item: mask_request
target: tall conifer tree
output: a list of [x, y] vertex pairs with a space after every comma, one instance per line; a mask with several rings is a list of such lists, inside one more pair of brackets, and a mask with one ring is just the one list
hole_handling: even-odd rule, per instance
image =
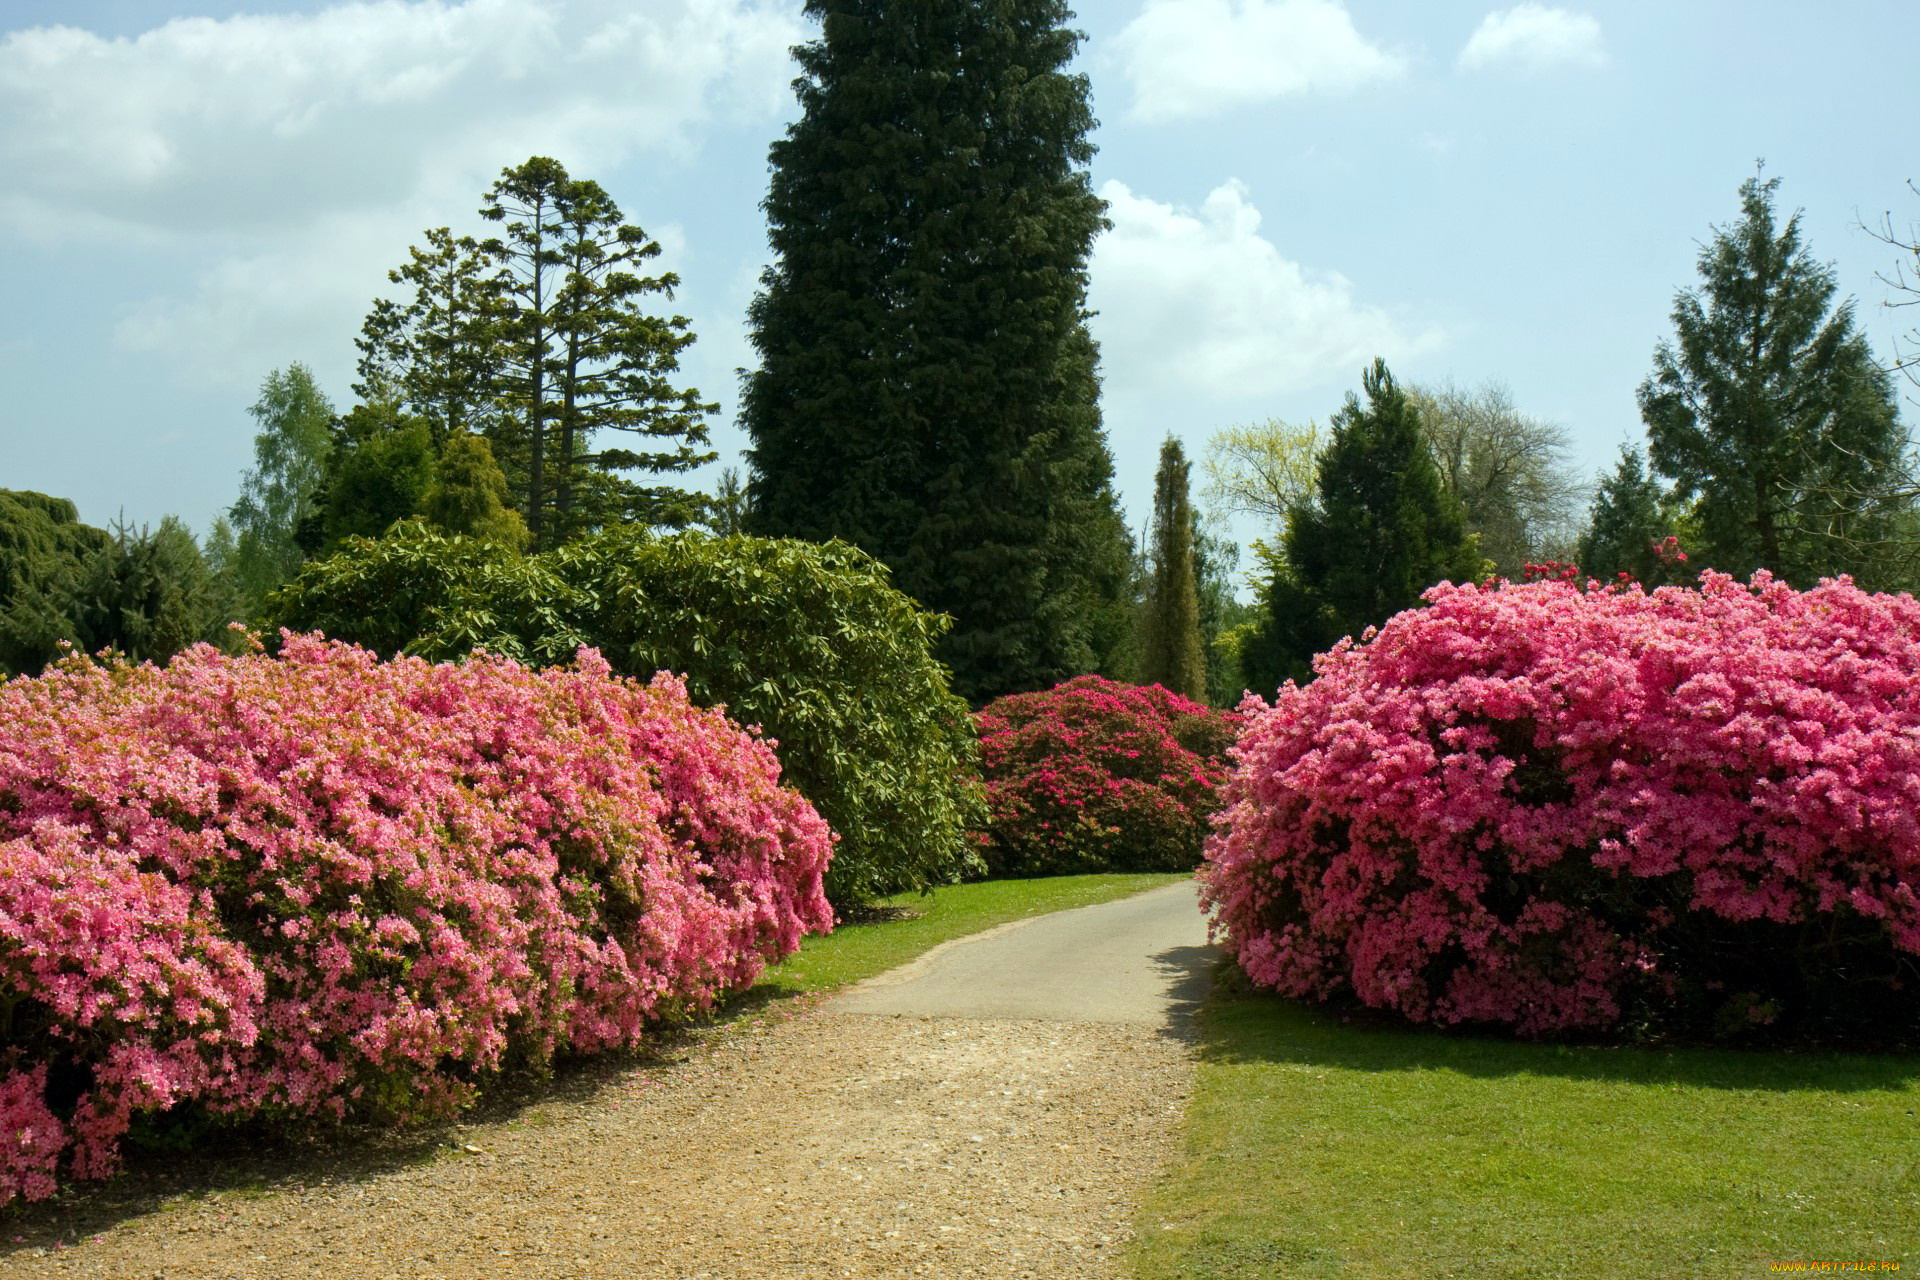
[[1852, 302], [1833, 303], [1836, 287], [1832, 269], [1815, 261], [1801, 240], [1798, 214], [1779, 224], [1772, 204], [1778, 181], [1753, 177], [1740, 187], [1742, 219], [1716, 233], [1699, 255], [1700, 288], [1679, 293], [1672, 313], [1676, 339], [1656, 349], [1654, 374], [1638, 390], [1653, 470], [1672, 482], [1672, 497], [1695, 501], [1699, 536], [1691, 551], [1703, 565], [1742, 576], [1763, 567], [1804, 586], [1821, 575], [1858, 568], [1857, 548], [1883, 538], [1905, 505], [1894, 488], [1906, 444], [1890, 379], [1854, 326]]
[[1268, 631], [1281, 638], [1281, 674], [1303, 674], [1311, 655], [1347, 635], [1355, 636], [1418, 603], [1422, 592], [1440, 580], [1472, 581], [1483, 567], [1459, 502], [1445, 489], [1414, 405], [1380, 359], [1363, 375], [1365, 406], [1353, 394], [1332, 421], [1331, 439], [1319, 461], [1316, 502], [1295, 506], [1285, 537], [1285, 564], [1267, 591]]
[[1152, 567], [1146, 595], [1141, 650], [1141, 679], [1147, 683], [1157, 683], [1174, 692], [1204, 703], [1207, 691], [1206, 668], [1201, 644], [1193, 542], [1193, 519], [1189, 494], [1189, 465], [1179, 440], [1170, 437], [1163, 443], [1156, 477], [1152, 535]]
[[743, 380], [742, 420], [751, 438], [750, 526], [759, 533], [853, 541], [892, 566], [899, 586], [957, 620], [943, 647], [958, 690], [975, 699], [1048, 684], [1101, 663], [1124, 630], [1128, 546], [1111, 487], [1112, 467], [1097, 409], [1097, 352], [1085, 326], [1086, 261], [1105, 212], [1087, 177], [1092, 121], [1087, 80], [1066, 70], [1080, 39], [1061, 0], [807, 0], [821, 37], [797, 48], [801, 117], [771, 149], [772, 177], [765, 207], [776, 258], [749, 313], [760, 366]]

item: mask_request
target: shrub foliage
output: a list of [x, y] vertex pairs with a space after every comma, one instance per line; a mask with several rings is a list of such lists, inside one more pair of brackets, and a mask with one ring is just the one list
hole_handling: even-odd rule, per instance
[[978, 713], [989, 821], [981, 843], [991, 875], [1029, 876], [1111, 871], [1176, 871], [1194, 868], [1224, 779], [1234, 716], [1209, 709], [1156, 685], [1132, 686], [1087, 674], [1045, 691], [1005, 696]]
[[437, 666], [414, 658], [381, 663], [363, 649], [291, 636], [278, 657], [227, 657], [198, 645], [163, 670], [74, 659], [0, 686], [0, 1135], [0, 1201], [51, 1195], [61, 1177], [105, 1177], [134, 1118], [182, 1107], [213, 1115], [408, 1119], [460, 1106], [490, 1071], [635, 1044], [650, 1024], [740, 987], [831, 920], [820, 882], [832, 849], [826, 823], [779, 779], [771, 750], [661, 676], [647, 687], [616, 678], [590, 650], [572, 667], [536, 672], [498, 657]]
[[495, 543], [442, 535], [417, 524], [402, 524], [377, 541], [355, 540], [327, 560], [310, 563], [276, 599], [278, 624], [356, 641], [378, 650], [452, 659], [481, 647], [537, 665], [565, 661], [582, 643], [596, 646], [618, 672], [646, 678], [660, 669], [684, 674], [695, 703], [724, 707], [737, 722], [762, 726], [776, 747], [787, 778], [841, 834], [826, 889], [840, 906], [956, 880], [978, 866], [967, 832], [983, 820], [974, 774], [977, 750], [966, 704], [949, 692], [946, 671], [930, 654], [946, 623], [891, 586], [885, 566], [847, 544], [685, 533], [656, 537], [634, 529], [606, 533], [528, 558]]
[[1254, 982], [1296, 997], [1350, 997], [1419, 1022], [1494, 1024], [1528, 1035], [1629, 1028], [1734, 1033], [1772, 1024], [1774, 1034], [1870, 1026], [1877, 1035], [1910, 1038], [1920, 1025], [1920, 606], [1911, 598], [1866, 594], [1842, 578], [1799, 593], [1761, 573], [1749, 584], [1708, 572], [1695, 588], [1579, 585], [1563, 579], [1428, 591], [1429, 607], [1399, 614], [1366, 644], [1336, 646], [1304, 689], [1290, 684], [1247, 727], [1202, 880], [1217, 928]]

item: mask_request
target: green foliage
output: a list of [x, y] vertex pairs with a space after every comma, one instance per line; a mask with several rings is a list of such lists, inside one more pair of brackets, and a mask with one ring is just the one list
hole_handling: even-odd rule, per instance
[[1140, 682], [1159, 685], [1186, 698], [1203, 701], [1207, 692], [1206, 665], [1202, 646], [1193, 547], [1193, 515], [1189, 497], [1189, 466], [1180, 442], [1170, 435], [1163, 443], [1156, 478], [1152, 531], [1152, 567], [1144, 604]]
[[638, 530], [612, 531], [530, 558], [499, 544], [443, 535], [416, 522], [398, 526], [378, 541], [354, 540], [332, 557], [309, 564], [275, 600], [276, 622], [296, 630], [316, 629], [388, 653], [401, 650], [435, 659], [460, 658], [477, 645], [540, 665], [566, 661], [582, 643], [597, 646], [617, 671], [642, 677], [664, 668], [685, 674], [691, 695], [704, 705], [724, 704], [739, 723], [760, 724], [775, 741], [787, 776], [842, 835], [828, 882], [829, 894], [842, 905], [954, 880], [978, 868], [966, 831], [983, 816], [973, 775], [977, 752], [966, 705], [948, 691], [946, 673], [930, 653], [945, 623], [890, 586], [885, 568], [851, 546], [687, 533], [657, 538]]
[[83, 650], [117, 649], [133, 661], [163, 661], [195, 643], [225, 641], [227, 623], [238, 619], [220, 616], [233, 598], [214, 575], [191, 532], [177, 517], [167, 516], [155, 530], [115, 527], [110, 543], [93, 553], [76, 585], [74, 615], [77, 642]]
[[1127, 539], [1111, 489], [1112, 466], [1098, 414], [1095, 348], [1085, 326], [1086, 260], [1105, 213], [1087, 178], [1092, 120], [1086, 79], [1067, 70], [1079, 41], [1059, 0], [986, 5], [950, 0], [908, 6], [865, 0], [809, 0], [805, 12], [822, 20], [821, 37], [797, 48], [800, 117], [773, 146], [766, 210], [775, 258], [748, 313], [760, 366], [744, 378], [741, 417], [752, 441], [749, 528], [758, 533], [853, 542], [892, 567], [899, 588], [957, 620], [942, 649], [961, 693], [980, 701], [1007, 690], [1041, 688], [1107, 661], [1130, 630]]
[[74, 595], [88, 564], [112, 542], [106, 532], [79, 522], [73, 502], [31, 491], [0, 490], [0, 676], [37, 671], [58, 654], [58, 641], [78, 639]]
[[404, 653], [434, 659], [459, 659], [478, 646], [524, 662], [546, 665], [569, 662], [578, 646], [595, 643], [579, 627], [591, 612], [591, 600], [542, 560], [522, 557], [500, 542], [467, 537], [450, 537], [415, 519], [395, 526], [379, 539], [352, 538], [331, 555], [308, 562], [268, 603], [273, 625], [301, 632], [316, 631], [365, 646], [383, 656]]
[[72, 502], [32, 492], [0, 490], [0, 677], [37, 671], [59, 656], [61, 641], [87, 652], [115, 648], [134, 660], [162, 661], [198, 641], [226, 642], [226, 623], [237, 618], [237, 597], [231, 586], [205, 558], [191, 532], [176, 517], [167, 516], [156, 530], [118, 527], [111, 533], [80, 523]]
[[625, 533], [603, 536], [591, 551], [601, 611], [593, 631], [617, 666], [639, 673], [662, 669], [684, 672], [696, 702], [726, 705], [735, 720], [762, 726], [776, 742], [787, 775], [842, 837], [826, 882], [830, 898], [841, 905], [954, 880], [977, 868], [966, 833], [981, 817], [975, 784], [976, 745], [967, 706], [947, 689], [947, 673], [930, 654], [947, 621], [923, 611], [891, 586], [885, 567], [848, 545], [693, 534], [652, 538]]
[[428, 491], [423, 510], [427, 521], [442, 532], [490, 541], [518, 551], [526, 545], [529, 536], [521, 516], [506, 505], [507, 481], [484, 437], [461, 431], [449, 437], [441, 452], [432, 488]]
[[1693, 576], [1689, 573], [1674, 574], [1674, 566], [1655, 552], [1655, 545], [1676, 534], [1678, 518], [1658, 481], [1647, 472], [1641, 450], [1625, 445], [1615, 468], [1601, 478], [1590, 509], [1588, 525], [1576, 548], [1575, 563], [1589, 576], [1605, 581], [1623, 572], [1649, 588]]
[[1381, 360], [1362, 376], [1367, 405], [1350, 393], [1344, 408], [1333, 418], [1331, 440], [1319, 461], [1316, 503], [1295, 505], [1285, 536], [1285, 558], [1263, 592], [1265, 637], [1251, 649], [1249, 676], [1287, 678], [1305, 676], [1312, 656], [1347, 634], [1358, 639], [1365, 630], [1418, 603], [1421, 593], [1439, 580], [1472, 581], [1484, 568], [1457, 501], [1444, 487], [1412, 401], [1394, 382]]
[[1223, 533], [1212, 532], [1197, 514], [1193, 522], [1192, 542], [1199, 631], [1206, 660], [1206, 702], [1215, 707], [1236, 706], [1247, 686], [1241, 658], [1244, 633], [1254, 614], [1253, 607], [1240, 601], [1235, 594], [1235, 579], [1240, 547]]
[[403, 417], [392, 403], [359, 404], [341, 422], [338, 442], [329, 456], [324, 490], [323, 551], [351, 537], [377, 537], [394, 523], [420, 513], [434, 479], [434, 447], [428, 421], [419, 417]]
[[1852, 302], [1832, 306], [1836, 285], [1831, 269], [1815, 261], [1801, 240], [1798, 214], [1779, 227], [1772, 204], [1778, 181], [1755, 177], [1740, 187], [1742, 219], [1717, 231], [1699, 255], [1700, 288], [1679, 293], [1672, 314], [1676, 340], [1660, 343], [1651, 375], [1638, 391], [1654, 471], [1670, 480], [1675, 498], [1693, 500], [1699, 529], [1694, 563], [1743, 577], [1762, 567], [1798, 585], [1861, 565], [1862, 549], [1884, 540], [1911, 500], [1897, 490], [1907, 438], [1899, 424], [1891, 382], [1854, 326]]
[[455, 237], [447, 227], [426, 231], [427, 248], [409, 247], [409, 262], [387, 273], [391, 283], [411, 287], [411, 296], [404, 304], [388, 299], [376, 300], [355, 343], [361, 353], [354, 393], [369, 404], [395, 400], [427, 422], [436, 449], [461, 432], [489, 430], [498, 420], [493, 398], [500, 354], [496, 334], [502, 315], [489, 261], [473, 237]]
[[297, 538], [301, 524], [317, 511], [316, 496], [324, 480], [327, 459], [333, 446], [329, 428], [335, 412], [307, 366], [297, 363], [269, 374], [262, 384], [260, 398], [249, 410], [259, 428], [254, 440], [255, 466], [243, 476], [241, 494], [228, 513], [236, 538], [234, 569], [241, 589], [251, 605], [257, 606], [272, 589], [292, 575], [304, 557]]

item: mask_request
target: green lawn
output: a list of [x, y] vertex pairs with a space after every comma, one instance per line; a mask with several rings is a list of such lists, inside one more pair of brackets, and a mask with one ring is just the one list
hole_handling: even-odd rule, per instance
[[869, 977], [908, 962], [938, 944], [1024, 918], [1120, 899], [1190, 877], [1183, 874], [1103, 874], [983, 882], [940, 887], [928, 895], [906, 894], [880, 903], [912, 914], [912, 918], [842, 925], [828, 936], [808, 939], [798, 953], [766, 971], [752, 990], [765, 999], [836, 987]]
[[1538, 1046], [1354, 1022], [1277, 999], [1221, 991], [1203, 1019], [1204, 1041], [1184, 1160], [1155, 1188], [1141, 1214], [1134, 1263], [1141, 1280], [1313, 1277], [1580, 1277], [1751, 1277], [1769, 1274], [1771, 1261], [1920, 1261], [1920, 1057]]

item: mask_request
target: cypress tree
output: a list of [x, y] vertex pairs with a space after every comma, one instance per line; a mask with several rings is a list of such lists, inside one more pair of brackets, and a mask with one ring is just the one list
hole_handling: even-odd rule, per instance
[[1066, 71], [1080, 39], [1061, 0], [808, 0], [805, 11], [822, 22], [820, 38], [798, 47], [800, 117], [770, 149], [769, 234], [776, 256], [748, 313], [760, 365], [743, 380], [742, 421], [750, 437], [750, 529], [766, 534], [852, 541], [892, 566], [899, 587], [957, 620], [942, 646], [958, 691], [975, 700], [1048, 684], [1099, 664], [1121, 642], [1129, 553], [1097, 405], [1097, 352], [1085, 325], [1086, 260], [1105, 213], [1089, 182], [1091, 112], [1086, 78]]
[[1314, 651], [1348, 634], [1355, 637], [1417, 603], [1424, 590], [1441, 580], [1470, 581], [1480, 576], [1481, 561], [1458, 501], [1444, 487], [1412, 402], [1394, 381], [1382, 360], [1362, 376], [1367, 405], [1350, 393], [1342, 411], [1333, 418], [1331, 440], [1320, 460], [1316, 502], [1295, 506], [1285, 538], [1286, 566], [1268, 593], [1271, 629], [1294, 640], [1292, 659], [1282, 670], [1298, 671]]
[[1194, 700], [1206, 701], [1206, 668], [1201, 645], [1193, 543], [1193, 520], [1189, 494], [1189, 465], [1179, 441], [1169, 435], [1162, 447], [1156, 477], [1152, 537], [1152, 570], [1148, 585], [1143, 624], [1141, 674], [1143, 682], [1154, 683]]

